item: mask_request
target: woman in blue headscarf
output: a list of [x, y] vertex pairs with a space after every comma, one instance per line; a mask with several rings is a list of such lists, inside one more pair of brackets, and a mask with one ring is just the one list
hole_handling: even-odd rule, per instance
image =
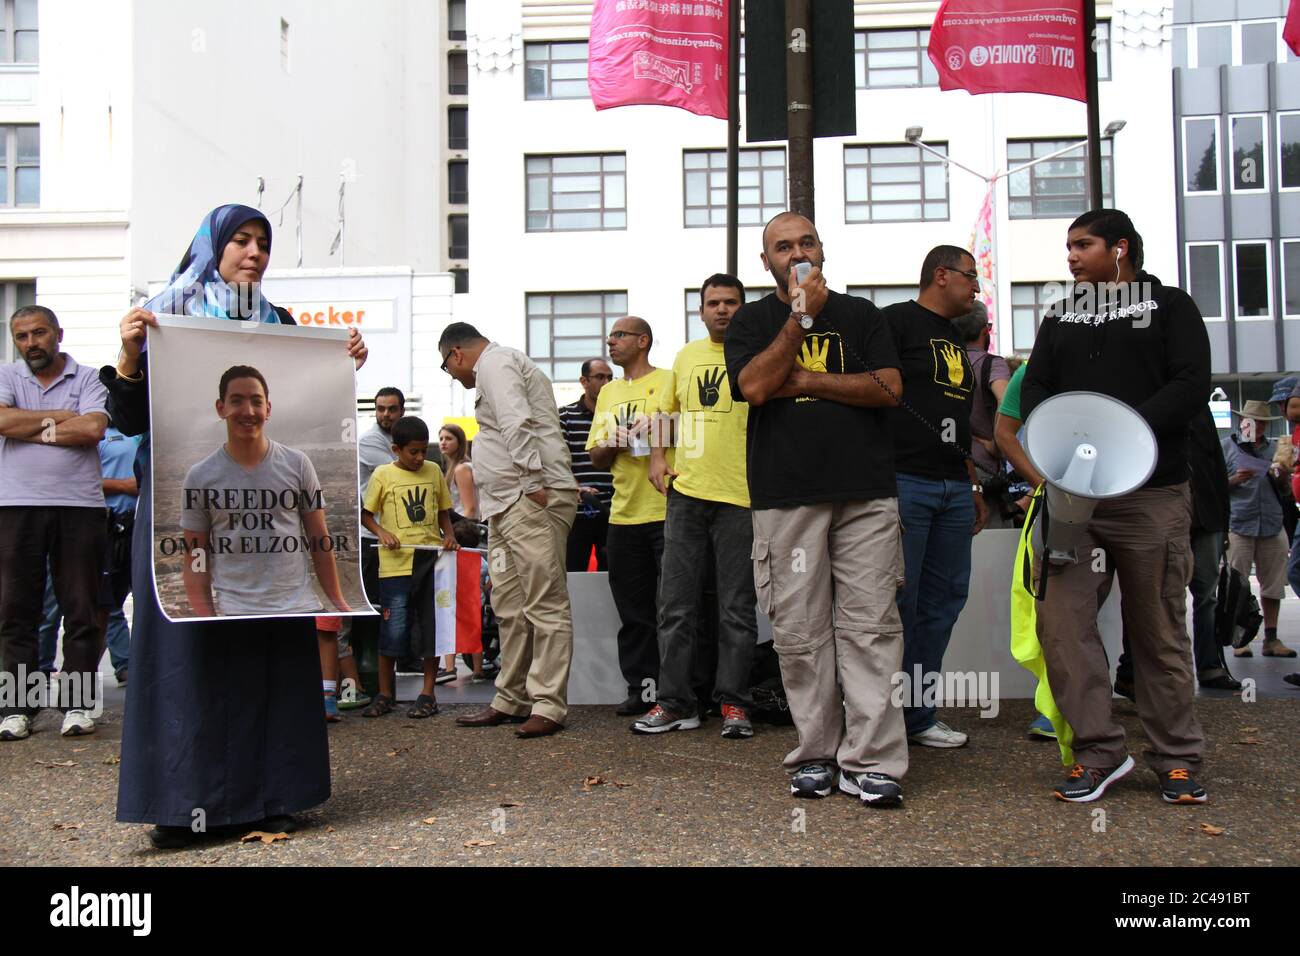
[[[124, 721], [117, 815], [120, 822], [156, 824], [149, 834], [156, 847], [181, 847], [213, 833], [253, 824], [279, 831], [294, 826], [290, 815], [322, 803], [331, 793], [326, 726], [321, 714], [319, 656], [311, 617], [192, 623], [170, 623], [159, 610], [152, 578], [153, 541], [146, 336], [158, 313], [294, 324], [290, 314], [263, 299], [259, 284], [270, 260], [271, 224], [260, 211], [241, 205], [224, 205], [207, 214], [166, 289], [141, 308], [132, 309], [120, 323], [122, 351], [116, 368], [101, 369], [113, 423], [127, 435], [146, 434], [139, 456], [142, 476], [133, 544], [134, 613], [131, 670]], [[368, 351], [354, 329], [347, 346], [359, 369]]]

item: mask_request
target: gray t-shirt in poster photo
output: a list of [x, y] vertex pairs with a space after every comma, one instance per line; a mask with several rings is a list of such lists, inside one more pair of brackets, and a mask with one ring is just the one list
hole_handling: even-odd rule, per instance
[[251, 471], [238, 464], [222, 446], [189, 469], [182, 488], [181, 528], [193, 532], [210, 532], [209, 570], [216, 611], [222, 616], [309, 613], [323, 609], [310, 584], [309, 565], [312, 543], [306, 540], [301, 514], [323, 508], [323, 496], [317, 474], [306, 454], [272, 440], [265, 459]]

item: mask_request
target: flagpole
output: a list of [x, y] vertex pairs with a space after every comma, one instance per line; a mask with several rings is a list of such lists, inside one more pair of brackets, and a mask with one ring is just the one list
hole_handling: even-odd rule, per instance
[[1096, 0], [1083, 0], [1085, 36], [1085, 77], [1087, 101], [1087, 170], [1089, 203], [1092, 210], [1103, 208], [1102, 168], [1100, 145], [1100, 133], [1098, 88]]
[[727, 148], [727, 273], [732, 276], [738, 276], [738, 187], [739, 117], [739, 70], [740, 14], [741, 0], [728, 0], [729, 29], [728, 34], [728, 72], [729, 78], [727, 120], [728, 127]]

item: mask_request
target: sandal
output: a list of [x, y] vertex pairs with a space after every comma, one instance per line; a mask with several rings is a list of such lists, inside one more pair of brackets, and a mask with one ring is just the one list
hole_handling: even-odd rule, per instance
[[439, 713], [439, 708], [435, 698], [422, 694], [417, 697], [415, 704], [407, 711], [407, 718], [422, 719], [431, 717]]
[[395, 702], [392, 698], [382, 694], [377, 694], [373, 701], [362, 713], [362, 717], [372, 718], [386, 715], [394, 709]]

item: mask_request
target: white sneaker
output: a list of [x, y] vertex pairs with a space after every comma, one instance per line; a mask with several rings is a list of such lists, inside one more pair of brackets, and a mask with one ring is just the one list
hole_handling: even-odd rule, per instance
[[953, 729], [941, 721], [936, 721], [932, 726], [917, 734], [909, 735], [909, 741], [920, 745], [936, 748], [958, 748], [966, 745], [968, 741], [968, 735]]
[[60, 733], [65, 737], [92, 734], [95, 730], [94, 722], [86, 711], [78, 709], [71, 709], [66, 712]]
[[5, 718], [0, 724], [0, 740], [17, 740], [27, 738], [30, 734], [30, 728], [31, 720], [28, 716], [20, 714], [14, 714]]

